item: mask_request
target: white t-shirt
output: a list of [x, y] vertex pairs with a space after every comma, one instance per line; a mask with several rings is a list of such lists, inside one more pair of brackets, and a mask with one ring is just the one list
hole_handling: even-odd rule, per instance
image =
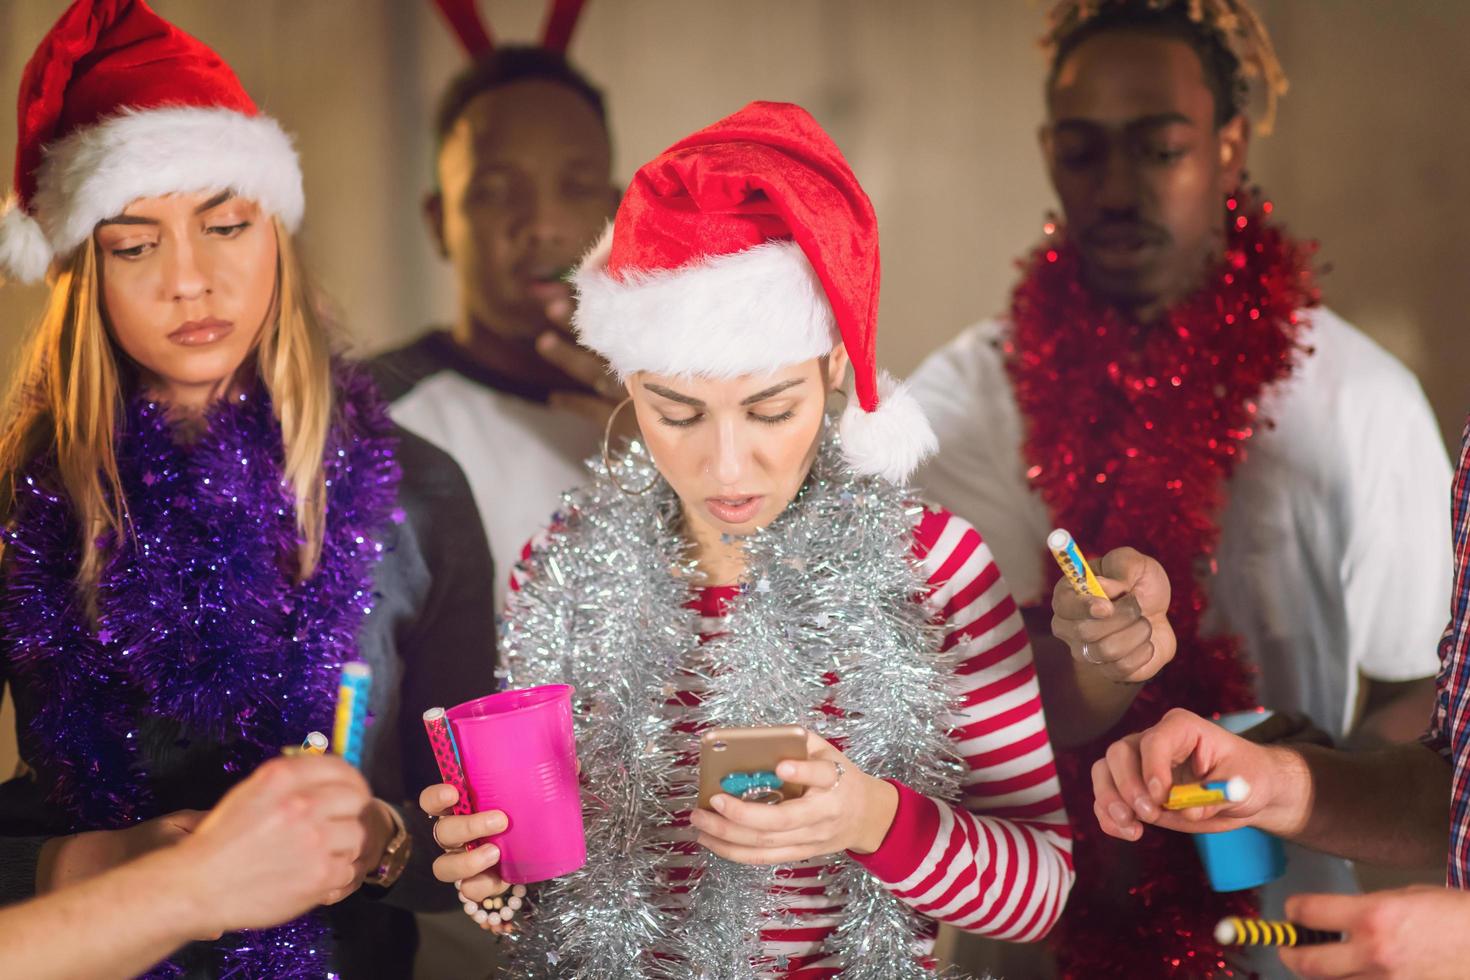
[[[587, 481], [589, 475], [582, 463], [597, 450], [602, 435], [595, 425], [570, 413], [552, 410], [543, 404], [484, 384], [449, 364], [430, 369], [400, 393], [388, 384], [391, 417], [399, 424], [449, 453], [465, 473], [481, 517], [495, 563], [493, 593], [496, 612], [503, 610], [508, 577], [527, 543], [558, 507], [562, 493]], [[386, 355], [379, 363], [390, 361], [396, 355]]]
[[[1448, 506], [1452, 469], [1435, 421], [1415, 376], [1384, 350], [1328, 309], [1304, 311], [1313, 326], [1302, 336], [1315, 352], [1302, 358], [1290, 377], [1262, 395], [1261, 414], [1276, 425], [1259, 427], [1229, 485], [1206, 628], [1236, 633], [1260, 671], [1258, 689], [1263, 706], [1304, 713], [1338, 739], [1352, 726], [1360, 675], [1391, 682], [1433, 676], [1438, 668], [1437, 643], [1448, 616], [1452, 568]], [[1045, 536], [1052, 525], [1046, 506], [1028, 485], [1022, 453], [1024, 430], [999, 347], [1006, 325], [991, 319], [968, 329], [925, 361], [910, 382], [940, 440], [940, 450], [915, 478], [922, 495], [972, 522], [988, 542], [1019, 603], [1042, 603], [1046, 569]], [[1314, 889], [1355, 891], [1346, 864], [1294, 849], [1283, 893]]]

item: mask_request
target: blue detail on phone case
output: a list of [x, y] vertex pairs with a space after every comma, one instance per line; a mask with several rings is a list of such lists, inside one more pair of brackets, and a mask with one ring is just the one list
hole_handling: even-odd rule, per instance
[[723, 791], [740, 799], [752, 791], [774, 791], [782, 788], [783, 782], [773, 771], [759, 771], [750, 773], [737, 772], [726, 775], [721, 781], [720, 786]]

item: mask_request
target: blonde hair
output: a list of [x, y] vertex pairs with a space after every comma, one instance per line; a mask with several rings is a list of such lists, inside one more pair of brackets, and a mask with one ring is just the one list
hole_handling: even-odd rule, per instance
[[[76, 583], [87, 608], [95, 613], [96, 587], [105, 556], [99, 538], [118, 544], [131, 532], [130, 514], [117, 467], [115, 435], [129, 392], [119, 351], [107, 331], [101, 309], [98, 248], [92, 239], [78, 248], [55, 274], [47, 307], [27, 341], [0, 416], [0, 523], [14, 520], [19, 482], [28, 468], [50, 447], [55, 459], [55, 477], [76, 515], [80, 560]], [[315, 310], [293, 241], [279, 219], [273, 219], [278, 245], [276, 296], [253, 355], [255, 372], [268, 393], [282, 430], [282, 472], [294, 495], [298, 545], [295, 562], [298, 581], [311, 577], [319, 563], [325, 527], [323, 457], [334, 410], [330, 344], [325, 327]]]

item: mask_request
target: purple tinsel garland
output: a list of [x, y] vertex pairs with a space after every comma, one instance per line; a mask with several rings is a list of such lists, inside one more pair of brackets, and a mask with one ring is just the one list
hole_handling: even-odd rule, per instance
[[[371, 382], [356, 371], [337, 369], [337, 414], [325, 455], [327, 527], [319, 569], [299, 586], [289, 574], [297, 544], [293, 499], [282, 478], [280, 426], [261, 389], [212, 409], [205, 434], [191, 446], [180, 445], [161, 405], [140, 398], [130, 406], [117, 441], [119, 469], [135, 532], [106, 561], [99, 586], [99, 623], [95, 634], [85, 621], [73, 585], [78, 559], [76, 520], [68, 503], [51, 485], [49, 460], [36, 465], [21, 484], [13, 528], [5, 533], [7, 566], [0, 607], [3, 654], [13, 680], [34, 690], [37, 710], [27, 729], [28, 761], [50, 788], [49, 802], [69, 816], [74, 829], [118, 829], [160, 815], [138, 747], [140, 724], [147, 715], [174, 720], [188, 737], [224, 747], [227, 772], [240, 777], [311, 730], [330, 730], [340, 666], [356, 657], [356, 634], [374, 603], [373, 576], [387, 522], [403, 520], [395, 505], [399, 474], [390, 420]], [[328, 927], [320, 915], [309, 915], [275, 929], [230, 935], [219, 945], [220, 976], [298, 978], [328, 976], [331, 943]], [[165, 962], [147, 976], [178, 977], [179, 965]]]

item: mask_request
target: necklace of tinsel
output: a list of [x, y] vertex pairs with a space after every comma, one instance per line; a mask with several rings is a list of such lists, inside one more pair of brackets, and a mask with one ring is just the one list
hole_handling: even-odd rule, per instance
[[[689, 601], [696, 568], [686, 559], [677, 498], [662, 480], [645, 495], [629, 496], [612, 487], [600, 462], [592, 461], [594, 483], [565, 497], [561, 519], [528, 561], [528, 581], [513, 598], [503, 626], [512, 684], [573, 683], [589, 861], [583, 869], [541, 887], [534, 914], [515, 954], [517, 974], [598, 980], [690, 977], [741, 980], [785, 971], [761, 949], [759, 929], [800, 926], [775, 907], [776, 868], [734, 864], [701, 850], [687, 909], [662, 908], [660, 825], [693, 804], [687, 761], [697, 754], [697, 734], [674, 731], [660, 712], [680, 668], [694, 670], [707, 688], [693, 714], [694, 728], [800, 723], [839, 745], [865, 773], [898, 779], [928, 796], [958, 801], [959, 760], [945, 722], [955, 705], [954, 664], [919, 601], [923, 581], [910, 552], [917, 507], [900, 489], [877, 479], [857, 477], [841, 460], [835, 432], [829, 430], [805, 486], [780, 518], [747, 540], [747, 574], [718, 637], [699, 647]], [[843, 921], [822, 952], [843, 963], [843, 976], [857, 980], [934, 977], [922, 963], [921, 919], [860, 866], [838, 857], [831, 889], [846, 901]], [[625, 487], [646, 486], [658, 476], [639, 446], [613, 464], [618, 481]]]
[[1255, 707], [1254, 674], [1235, 636], [1200, 634], [1207, 596], [1202, 578], [1211, 573], [1228, 479], [1256, 429], [1266, 423], [1257, 406], [1264, 390], [1288, 376], [1301, 347], [1302, 311], [1320, 301], [1311, 265], [1316, 246], [1293, 240], [1265, 219], [1271, 207], [1240, 194], [1227, 201], [1231, 225], [1223, 260], [1200, 290], [1147, 327], [1131, 321], [1091, 295], [1082, 282], [1078, 253], [1059, 231], [1032, 255], [1013, 298], [1006, 364], [1026, 428], [1024, 453], [1029, 479], [1054, 518], [1095, 555], [1127, 544], [1159, 559], [1173, 585], [1169, 616], [1178, 640], [1178, 656], [1143, 688], [1117, 727], [1094, 744], [1058, 757], [1065, 800], [1076, 822], [1074, 854], [1078, 882], [1051, 939], [1063, 977], [1229, 977], [1243, 974], [1212, 938], [1213, 927], [1223, 915], [1250, 914], [1257, 907], [1254, 892], [1217, 894], [1209, 888], [1188, 835], [1149, 830], [1138, 843], [1124, 844], [1103, 835], [1092, 819], [1091, 767], [1114, 738], [1152, 726], [1172, 706], [1206, 715]]
[[[356, 657], [356, 633], [373, 604], [372, 578], [384, 529], [394, 519], [398, 477], [394, 438], [383, 404], [366, 378], [337, 369], [337, 414], [325, 456], [327, 525], [319, 569], [300, 585], [289, 572], [297, 545], [293, 498], [282, 477], [280, 426], [261, 388], [211, 410], [198, 440], [185, 446], [159, 403], [139, 398], [128, 406], [116, 440], [119, 471], [134, 533], [112, 543], [99, 580], [97, 628], [87, 622], [73, 584], [78, 562], [78, 530], [70, 503], [55, 490], [51, 460], [40, 460], [21, 483], [15, 520], [6, 532], [6, 570], [0, 616], [5, 661], [14, 680], [39, 692], [28, 733], [29, 763], [50, 787], [49, 802], [66, 815], [75, 831], [125, 828], [160, 814], [150, 789], [148, 761], [137, 751], [146, 718], [178, 722], [185, 737], [221, 744], [229, 773], [244, 775], [310, 730], [329, 730], [340, 667]], [[271, 930], [226, 935], [210, 953], [221, 977], [321, 978], [330, 975], [330, 932], [322, 917], [312, 914]], [[147, 976], [180, 977], [184, 967], [166, 960]]]

